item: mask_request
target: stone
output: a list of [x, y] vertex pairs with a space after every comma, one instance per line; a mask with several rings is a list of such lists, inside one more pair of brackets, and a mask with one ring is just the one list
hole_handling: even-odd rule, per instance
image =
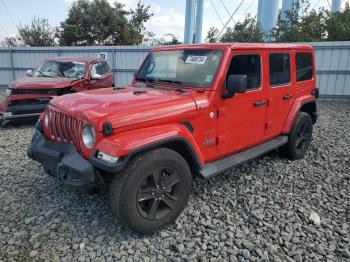
[[319, 215], [315, 212], [311, 212], [309, 218], [310, 221], [314, 224], [318, 226], [322, 225], [321, 224], [321, 220]]

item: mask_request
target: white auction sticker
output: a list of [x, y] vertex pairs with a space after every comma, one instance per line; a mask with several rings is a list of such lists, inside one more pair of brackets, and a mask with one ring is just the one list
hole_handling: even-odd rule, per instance
[[186, 60], [185, 63], [190, 64], [204, 64], [206, 62], [207, 58], [207, 56], [197, 56], [189, 55]]

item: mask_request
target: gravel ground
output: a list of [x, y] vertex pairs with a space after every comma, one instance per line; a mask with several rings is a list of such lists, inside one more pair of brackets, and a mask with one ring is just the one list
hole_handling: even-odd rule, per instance
[[350, 261], [350, 164], [350, 102], [331, 102], [319, 101], [319, 109], [321, 116], [315, 128], [314, 139], [304, 159], [297, 161], [291, 161], [281, 158], [274, 152], [264, 157], [244, 165], [224, 175], [208, 180], [195, 179], [193, 192], [187, 207], [175, 224], [156, 234], [145, 236], [141, 236], [124, 229], [118, 222], [114, 221], [108, 207], [106, 194], [86, 195], [66, 187], [44, 173], [41, 166], [26, 157], [26, 148], [33, 132], [33, 125], [6, 126], [0, 130], [0, 261], [74, 261], [108, 261], [125, 260], [162, 261], [203, 260], [259, 261], [263, 260], [290, 261], [321, 260]]

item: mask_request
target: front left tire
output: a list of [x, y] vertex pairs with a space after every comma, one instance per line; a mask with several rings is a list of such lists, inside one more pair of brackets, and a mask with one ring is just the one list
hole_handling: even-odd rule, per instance
[[116, 218], [123, 224], [130, 229], [139, 233], [145, 234], [154, 232], [174, 222], [184, 209], [188, 201], [192, 186], [192, 178], [190, 169], [186, 161], [176, 152], [167, 148], [158, 148], [137, 156], [132, 159], [126, 168], [118, 174], [116, 174], [110, 185], [110, 202], [112, 211]]

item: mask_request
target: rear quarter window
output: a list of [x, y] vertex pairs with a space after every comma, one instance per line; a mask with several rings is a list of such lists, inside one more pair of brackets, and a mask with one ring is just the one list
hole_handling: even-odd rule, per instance
[[296, 53], [295, 57], [296, 61], [296, 81], [298, 82], [302, 81], [311, 80], [313, 76], [313, 71], [312, 54], [310, 53]]

